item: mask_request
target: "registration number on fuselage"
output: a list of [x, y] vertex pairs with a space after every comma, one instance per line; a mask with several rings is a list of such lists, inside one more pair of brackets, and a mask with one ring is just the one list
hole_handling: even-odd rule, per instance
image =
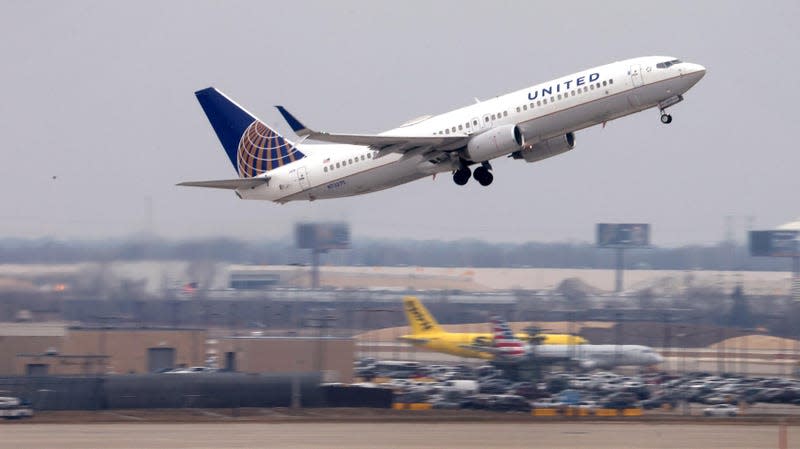
[[330, 189], [337, 189], [343, 187], [346, 183], [346, 181], [342, 180], [340, 180], [333, 183], [327, 185], [327, 188]]

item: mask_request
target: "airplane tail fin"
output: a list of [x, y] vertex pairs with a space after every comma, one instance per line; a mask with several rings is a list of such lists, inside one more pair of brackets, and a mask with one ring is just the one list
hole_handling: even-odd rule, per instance
[[250, 178], [300, 159], [306, 156], [293, 143], [286, 139], [215, 88], [210, 87], [194, 92], [198, 100], [240, 178]]
[[443, 331], [439, 324], [419, 300], [416, 296], [406, 296], [403, 300], [405, 313], [411, 329], [412, 335], [416, 335], [434, 332]]
[[511, 358], [524, 356], [526, 351], [523, 342], [516, 337], [512, 331], [508, 323], [497, 316], [492, 316], [491, 321], [493, 332], [493, 347], [497, 349], [503, 357]]

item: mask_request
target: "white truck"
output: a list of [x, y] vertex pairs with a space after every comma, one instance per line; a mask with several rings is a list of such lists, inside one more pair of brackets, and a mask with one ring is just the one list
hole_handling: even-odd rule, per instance
[[7, 419], [19, 419], [33, 416], [33, 410], [28, 406], [22, 403], [19, 398], [13, 397], [0, 397], [0, 417]]

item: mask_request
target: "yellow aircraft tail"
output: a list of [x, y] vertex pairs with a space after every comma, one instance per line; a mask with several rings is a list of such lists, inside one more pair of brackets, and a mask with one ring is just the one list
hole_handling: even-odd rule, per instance
[[414, 335], [436, 332], [444, 332], [438, 323], [417, 297], [411, 296], [407, 296], [403, 298], [404, 309], [411, 329], [411, 334]]

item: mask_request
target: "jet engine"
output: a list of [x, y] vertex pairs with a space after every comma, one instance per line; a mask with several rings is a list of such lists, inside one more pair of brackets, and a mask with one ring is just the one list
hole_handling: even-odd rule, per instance
[[575, 139], [574, 134], [570, 132], [564, 135], [546, 140], [530, 145], [525, 145], [518, 151], [511, 154], [514, 159], [523, 159], [527, 162], [534, 162], [548, 158], [568, 151], [574, 148]]
[[468, 160], [475, 162], [482, 162], [507, 154], [517, 151], [524, 143], [524, 138], [520, 130], [516, 125], [509, 124], [493, 128], [485, 132], [472, 137], [463, 151], [463, 157]]

